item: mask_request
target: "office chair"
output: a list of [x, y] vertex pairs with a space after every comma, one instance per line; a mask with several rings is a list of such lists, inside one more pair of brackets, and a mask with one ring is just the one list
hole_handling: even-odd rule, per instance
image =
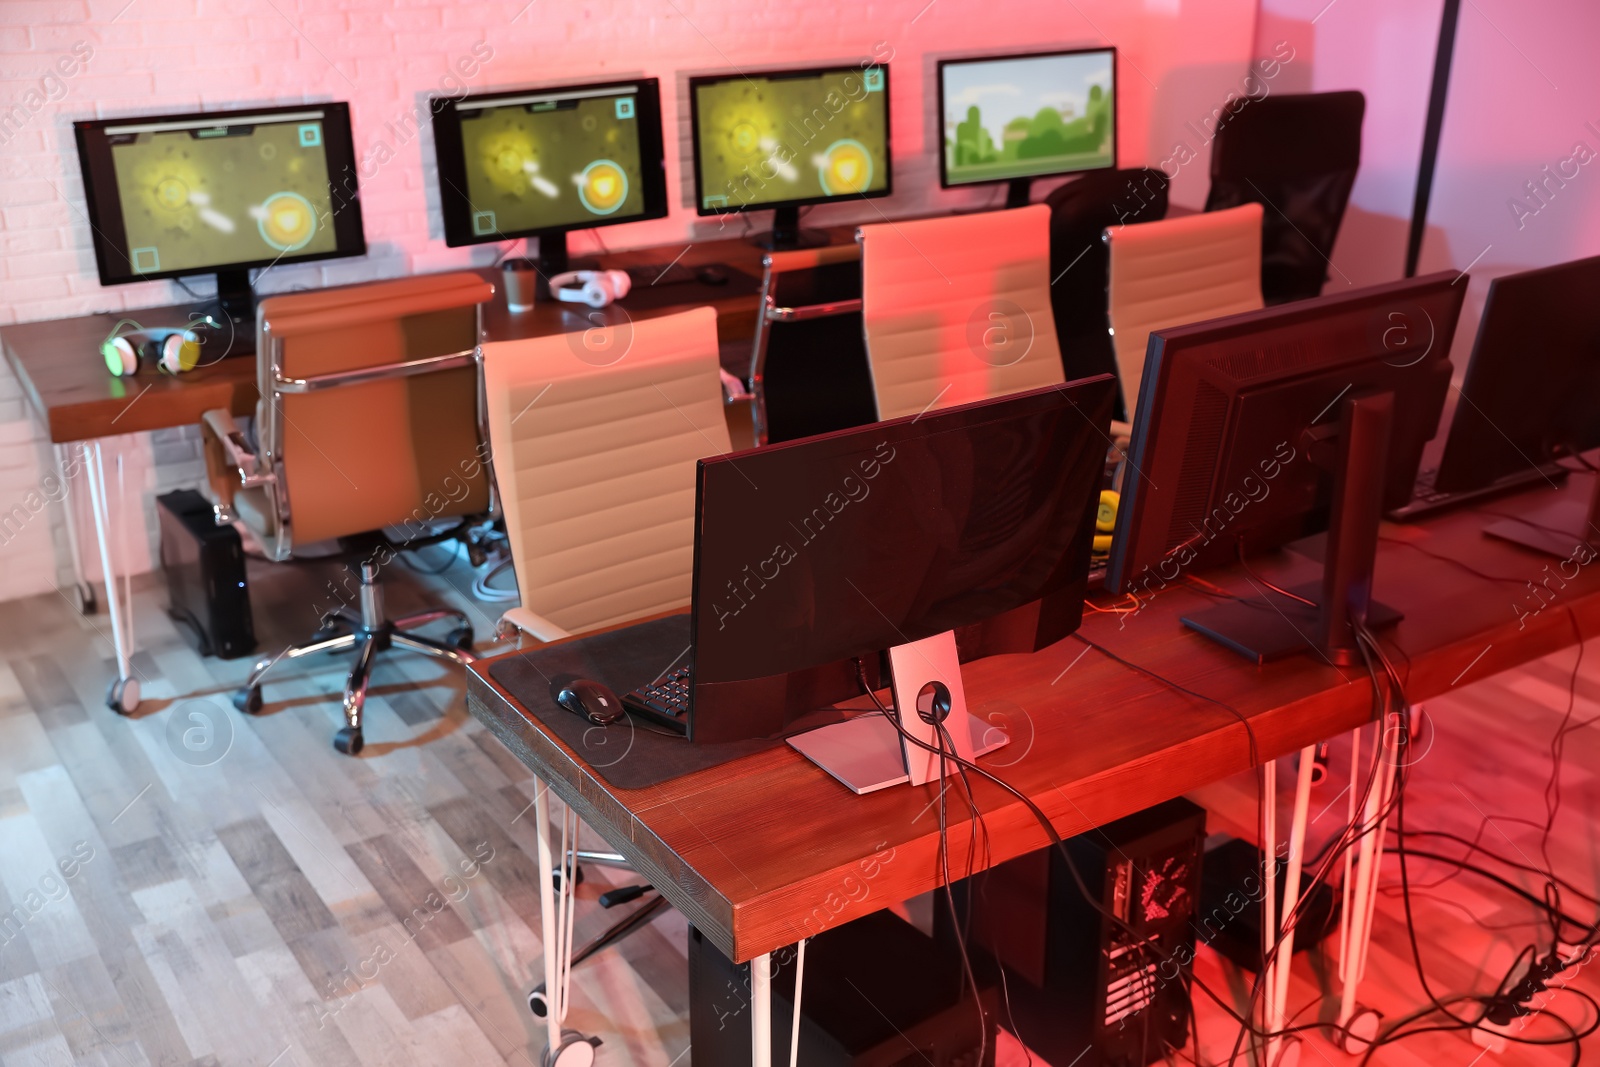
[[[275, 562], [301, 557], [344, 560], [356, 581], [345, 605], [326, 611], [313, 637], [258, 661], [233, 703], [248, 714], [261, 710], [263, 677], [279, 662], [320, 652], [353, 649], [358, 653], [343, 693], [345, 724], [333, 738], [336, 750], [354, 756], [363, 748], [363, 708], [376, 654], [398, 647], [464, 665], [472, 661], [470, 621], [457, 609], [439, 608], [392, 619], [386, 615], [379, 569], [401, 549], [437, 542], [492, 510], [492, 485], [481, 423], [475, 346], [479, 335], [479, 306], [494, 294], [491, 283], [465, 272], [409, 278], [263, 299], [257, 309], [258, 406], [254, 449], [224, 408], [207, 411], [202, 422], [210, 487], [220, 523], [237, 519], [252, 532]], [[447, 642], [415, 632], [445, 619], [456, 625]], [[443, 535], [437, 525], [453, 520]]]
[[1150, 331], [1262, 308], [1260, 281], [1262, 207], [1256, 203], [1227, 210], [1109, 228], [1103, 234], [1108, 247], [1108, 310], [1127, 423], [1113, 423], [1114, 435], [1126, 437], [1135, 418]]
[[502, 634], [516, 630], [544, 642], [687, 606], [691, 596], [697, 459], [732, 450], [723, 404], [714, 310], [704, 307], [597, 329], [602, 336], [585, 336], [592, 349], [564, 334], [482, 345], [489, 439], [497, 462], [495, 472], [521, 603], [502, 616]]
[[870, 423], [877, 418], [862, 330], [860, 245], [851, 244], [766, 254], [763, 260], [764, 276], [749, 379], [753, 400], [752, 410], [757, 444], [774, 443]]
[[864, 330], [878, 419], [891, 419], [1064, 382], [1049, 291], [1049, 208], [1041, 204], [1017, 209], [860, 226], [856, 234], [862, 250], [862, 305]]
[[[1050, 210], [1050, 293], [1056, 331], [1067, 381], [1117, 371], [1107, 308], [1108, 249], [1102, 235], [1107, 228], [1163, 219], [1167, 213], [1169, 180], [1160, 170], [1140, 169], [1089, 171], [1051, 191], [1045, 202]], [[1113, 416], [1128, 421], [1125, 413], [1117, 410]]]
[[1364, 96], [1359, 90], [1315, 94], [1281, 95], [1237, 100], [1219, 122], [1211, 157], [1211, 186], [1205, 208], [1209, 212], [1257, 202], [1265, 207], [1261, 286], [1266, 303], [1274, 304], [1321, 295], [1334, 246], [1360, 162]]
[[[714, 310], [703, 307], [607, 328], [575, 345], [571, 334], [483, 344], [482, 349], [488, 431], [521, 604], [504, 613], [499, 635], [524, 634], [543, 642], [688, 606], [692, 589], [697, 459], [732, 450], [724, 409]], [[667, 904], [659, 895], [571, 954], [569, 967], [648, 924]], [[580, 862], [625, 868], [620, 854], [578, 850], [574, 816], [571, 848], [558, 861], [558, 879], [582, 880]], [[601, 896], [602, 908], [636, 899], [652, 887], [626, 885]], [[542, 1019], [552, 1007], [543, 982], [529, 994], [530, 1009]]]

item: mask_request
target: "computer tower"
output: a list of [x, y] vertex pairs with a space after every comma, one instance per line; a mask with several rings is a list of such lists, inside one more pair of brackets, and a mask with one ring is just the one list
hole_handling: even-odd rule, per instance
[[[892, 913], [881, 911], [816, 935], [807, 945], [801, 1001], [801, 1033], [798, 1060], [808, 1067], [992, 1067], [995, 1055], [997, 998], [993, 986], [979, 979], [981, 994], [976, 1000], [964, 984], [961, 958]], [[701, 932], [691, 927], [689, 934], [691, 1048], [695, 1067], [746, 1067], [751, 1061], [751, 1012], [748, 964], [733, 965]], [[773, 954], [772, 1005], [773, 1063], [788, 1063], [793, 1010], [795, 959], [791, 951]]]
[[247, 582], [245, 557], [239, 533], [230, 526], [217, 526], [211, 504], [195, 490], [178, 490], [157, 497], [160, 535], [160, 557], [169, 592], [169, 614], [193, 633], [200, 653], [229, 659], [247, 655], [256, 648]]
[[[1065, 841], [1065, 845], [1095, 902], [1086, 900], [1060, 851], [1052, 847], [1009, 861], [964, 882], [957, 899], [957, 912], [968, 919], [968, 942], [1007, 968], [1010, 1013], [1020, 1040], [1049, 1062], [1086, 1067], [1143, 1067], [1162, 1058], [1167, 1047], [1183, 1045], [1189, 1026], [1187, 984], [1195, 949], [1194, 917], [1200, 890], [1205, 826], [1205, 811], [1180, 797]], [[949, 908], [934, 909], [941, 942], [951, 943]], [[1132, 935], [1106, 916], [1114, 915], [1132, 931]]]

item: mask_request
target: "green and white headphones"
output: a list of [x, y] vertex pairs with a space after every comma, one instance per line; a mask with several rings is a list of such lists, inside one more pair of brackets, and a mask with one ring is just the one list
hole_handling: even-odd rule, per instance
[[146, 329], [132, 319], [122, 319], [117, 322], [100, 346], [100, 352], [110, 373], [118, 377], [128, 377], [137, 373], [141, 357], [155, 364], [162, 372], [174, 375], [192, 370], [200, 362], [203, 339], [193, 327]]

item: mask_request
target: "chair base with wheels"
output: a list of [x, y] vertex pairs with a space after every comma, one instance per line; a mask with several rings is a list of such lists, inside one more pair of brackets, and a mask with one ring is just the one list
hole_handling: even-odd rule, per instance
[[[332, 744], [341, 754], [358, 755], [363, 746], [364, 705], [371, 673], [377, 654], [398, 647], [465, 666], [477, 658], [472, 652], [472, 628], [466, 615], [459, 610], [444, 608], [430, 609], [391, 620], [387, 617], [378, 565], [368, 560], [350, 566], [359, 576], [359, 613], [342, 608], [327, 612], [310, 639], [258, 660], [244, 686], [233, 697], [235, 707], [253, 715], [262, 709], [261, 681], [277, 663], [317, 653], [354, 650], [357, 654], [342, 696], [345, 726], [337, 731]], [[447, 618], [457, 623], [446, 642], [414, 633], [420, 628]]]

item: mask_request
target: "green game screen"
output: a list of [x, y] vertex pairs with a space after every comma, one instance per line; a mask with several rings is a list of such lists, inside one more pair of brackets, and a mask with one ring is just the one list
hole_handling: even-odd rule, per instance
[[751, 75], [706, 83], [695, 86], [701, 206], [705, 212], [745, 206], [858, 195], [887, 188], [889, 161], [884, 67], [848, 68], [796, 77]]
[[336, 251], [336, 237], [331, 221], [331, 189], [323, 141], [323, 113], [314, 110], [251, 123], [248, 116], [221, 126], [197, 122], [137, 124], [107, 128], [132, 273], [136, 275], [273, 259], [283, 254], [311, 254]]
[[468, 100], [458, 105], [466, 179], [474, 236], [576, 226], [600, 218], [641, 214], [645, 211], [636, 97], [632, 91], [612, 88], [596, 93], [549, 94], [496, 100], [491, 106], [475, 106]]
[[943, 148], [947, 185], [994, 181], [1115, 167], [1113, 53], [1106, 51], [954, 63], [943, 66]]

